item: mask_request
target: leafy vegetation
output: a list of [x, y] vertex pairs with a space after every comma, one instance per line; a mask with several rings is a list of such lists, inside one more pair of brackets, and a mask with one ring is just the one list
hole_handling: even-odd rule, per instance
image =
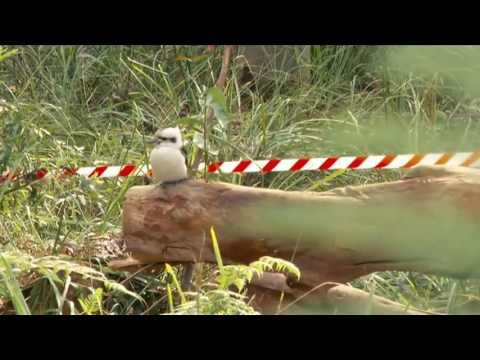
[[[257, 159], [261, 158], [418, 152], [471, 151], [480, 147], [479, 125], [480, 105], [476, 96], [476, 82], [479, 47], [437, 47], [431, 50], [419, 47], [313, 46], [311, 62], [301, 64], [312, 72], [311, 82], [290, 83], [284, 73], [276, 72], [269, 97], [240, 81], [239, 61], [235, 58], [224, 93], [213, 87], [221, 65], [220, 54], [206, 56], [203, 46], [21, 46], [0, 48], [0, 173], [20, 169], [27, 172], [42, 168], [147, 162], [149, 149], [144, 139], [160, 127], [180, 125], [186, 138], [190, 164], [205, 160]], [[255, 314], [243, 290], [252, 277], [268, 270], [285, 271], [301, 277], [293, 263], [265, 257], [249, 265], [233, 266], [221, 264], [221, 247], [216, 247], [217, 266], [201, 265], [195, 275], [195, 292], [182, 292], [178, 279], [182, 271], [181, 266], [147, 267], [135, 273], [116, 272], [105, 267], [105, 259], [112, 254], [93, 255], [89, 251], [115, 238], [119, 230], [123, 196], [130, 186], [147, 181], [141, 178], [88, 180], [74, 177], [64, 181], [50, 177], [38, 183], [5, 181], [0, 184], [0, 311], [8, 313], [77, 314]], [[439, 277], [394, 272], [371, 275], [355, 281], [354, 285], [399, 302], [427, 310], [454, 313], [466, 302], [478, 301], [479, 285], [475, 280], [460, 281]], [[265, 188], [320, 191], [348, 184], [364, 184], [397, 179], [399, 171], [337, 171], [238, 175], [209, 175], [209, 179]], [[210, 108], [217, 120], [206, 122]], [[240, 113], [241, 104], [248, 100], [249, 108]], [[219, 244], [212, 230], [213, 244]]]

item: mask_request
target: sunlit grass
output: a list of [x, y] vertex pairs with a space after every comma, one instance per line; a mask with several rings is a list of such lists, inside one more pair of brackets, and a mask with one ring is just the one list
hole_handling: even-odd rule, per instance
[[[336, 46], [314, 46], [312, 64], [302, 64], [313, 72], [312, 83], [288, 84], [286, 75], [276, 72], [270, 97], [262, 96], [253, 89], [241, 85], [234, 72], [225, 90], [226, 104], [232, 118], [226, 127], [212, 127], [209, 136], [210, 160], [264, 159], [289, 157], [423, 152], [472, 151], [480, 147], [479, 125], [480, 105], [476, 99], [477, 47], [438, 49], [397, 48]], [[157, 128], [176, 124], [186, 103], [193, 118], [183, 129], [191, 155], [202, 131], [202, 105], [200, 100], [215, 82], [220, 66], [220, 59], [203, 55], [203, 47], [180, 46], [21, 46], [18, 52], [0, 62], [0, 170], [50, 168], [99, 164], [142, 163], [148, 159], [148, 148], [143, 140]], [[87, 245], [92, 235], [101, 236], [120, 230], [123, 195], [131, 185], [145, 183], [144, 179], [86, 181], [77, 177], [63, 181], [52, 179], [17, 189], [13, 183], [0, 186], [0, 241], [3, 250], [21, 249], [33, 256], [53, 255], [64, 243]], [[479, 287], [474, 281], [462, 283], [446, 278], [398, 273], [373, 274], [354, 283], [366, 289], [375, 286], [375, 293], [403, 303], [412, 302], [422, 308], [454, 312], [457, 303], [478, 295]], [[290, 174], [211, 175], [208, 179], [276, 189], [321, 191], [344, 185], [372, 183], [399, 179], [399, 171], [346, 171], [342, 172], [305, 172]], [[110, 274], [146, 300], [145, 304], [135, 299], [102, 294], [106, 306], [101, 311], [116, 313], [166, 313], [179, 295], [165, 273], [157, 274], [141, 273], [131, 278], [125, 274]], [[239, 103], [247, 97], [252, 104], [247, 112], [238, 113]], [[197, 275], [207, 282], [210, 269]]]

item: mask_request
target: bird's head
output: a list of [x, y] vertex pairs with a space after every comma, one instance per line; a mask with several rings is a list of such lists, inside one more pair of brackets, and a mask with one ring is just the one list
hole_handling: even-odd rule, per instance
[[150, 143], [154, 144], [155, 147], [168, 147], [180, 149], [183, 145], [181, 132], [178, 126], [174, 128], [159, 129], [154, 135]]

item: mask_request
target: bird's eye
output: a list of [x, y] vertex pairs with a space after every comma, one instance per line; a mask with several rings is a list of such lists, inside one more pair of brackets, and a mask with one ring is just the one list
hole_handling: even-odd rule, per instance
[[174, 137], [170, 138], [170, 141], [173, 143], [177, 142], [176, 141], [176, 139], [177, 138]]

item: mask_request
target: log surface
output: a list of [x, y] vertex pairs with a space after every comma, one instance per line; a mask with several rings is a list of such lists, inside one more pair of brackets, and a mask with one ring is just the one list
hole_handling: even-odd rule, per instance
[[113, 264], [119, 266], [163, 262], [173, 263], [196, 262], [215, 262], [209, 231], [211, 226], [215, 227], [224, 263], [249, 263], [267, 255], [292, 261], [301, 269], [301, 279], [297, 282], [286, 279], [284, 285], [278, 285], [278, 277], [270, 286], [260, 285], [267, 289], [280, 288], [294, 298], [324, 282], [345, 283], [372, 272], [392, 270], [411, 271], [464, 278], [480, 277], [480, 269], [477, 265], [480, 261], [480, 224], [478, 220], [480, 212], [480, 170], [464, 168], [417, 168], [399, 181], [362, 186], [349, 186], [324, 192], [291, 192], [247, 187], [223, 183], [206, 183], [202, 181], [190, 180], [174, 185], [133, 186], [127, 193], [123, 213], [123, 237], [132, 258]]

